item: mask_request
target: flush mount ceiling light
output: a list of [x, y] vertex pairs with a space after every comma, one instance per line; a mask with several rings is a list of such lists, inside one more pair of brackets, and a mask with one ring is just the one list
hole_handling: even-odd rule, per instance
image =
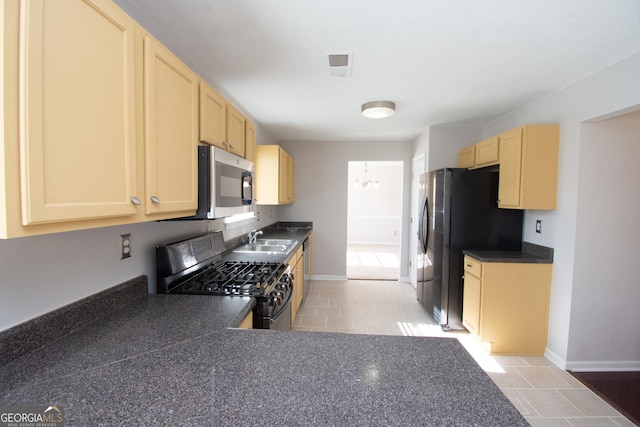
[[377, 119], [382, 118], [388, 117], [394, 114], [395, 110], [395, 103], [388, 101], [371, 101], [373, 102], [368, 102], [362, 105], [362, 114], [364, 117]]

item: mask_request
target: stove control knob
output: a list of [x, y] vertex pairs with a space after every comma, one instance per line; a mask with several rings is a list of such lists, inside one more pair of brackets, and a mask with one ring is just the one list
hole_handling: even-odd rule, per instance
[[276, 289], [284, 291], [285, 293], [289, 291], [290, 287], [290, 284], [287, 282], [280, 282], [276, 285]]

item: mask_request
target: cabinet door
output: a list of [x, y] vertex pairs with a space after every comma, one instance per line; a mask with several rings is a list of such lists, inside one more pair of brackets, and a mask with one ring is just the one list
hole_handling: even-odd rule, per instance
[[176, 58], [173, 54], [152, 38], [146, 36], [144, 41], [145, 57], [145, 140], [146, 214], [173, 212], [195, 211], [197, 204], [197, 154], [198, 132], [198, 76]]
[[20, 144], [22, 219], [23, 225], [135, 214], [137, 209], [130, 199], [136, 195], [136, 152], [134, 70], [134, 22], [110, 1], [94, 0], [45, 1], [33, 0], [23, 4], [20, 65]]
[[458, 154], [458, 168], [473, 168], [475, 165], [475, 150], [476, 148], [474, 144], [473, 146], [467, 147], [460, 150]]
[[244, 157], [245, 149], [245, 117], [240, 112], [230, 105], [227, 105], [227, 135], [228, 151], [229, 151], [241, 157]]
[[499, 160], [499, 137], [494, 137], [480, 142], [476, 144], [475, 151], [475, 167], [479, 168], [493, 165], [498, 164]]
[[294, 174], [295, 176], [295, 162], [293, 158], [288, 154], [287, 165], [287, 203], [293, 203], [294, 201], [295, 179]]
[[226, 149], [227, 127], [227, 104], [226, 100], [207, 84], [200, 82], [200, 141]]
[[480, 317], [481, 293], [481, 280], [477, 277], [465, 271], [463, 299], [463, 324], [473, 335], [478, 336], [479, 331]]
[[289, 183], [289, 175], [288, 171], [289, 163], [289, 156], [287, 152], [279, 148], [279, 157], [278, 161], [279, 167], [279, 183], [278, 187], [279, 189], [278, 202], [281, 204], [287, 204], [289, 199], [288, 194], [290, 186]]
[[500, 165], [499, 188], [499, 207], [512, 208], [516, 208], [520, 206], [521, 186], [521, 173], [522, 167], [521, 163], [522, 155], [522, 129], [518, 128], [500, 135]]
[[255, 158], [255, 128], [252, 122], [246, 119], [245, 128], [245, 153], [244, 157], [248, 160], [253, 162]]

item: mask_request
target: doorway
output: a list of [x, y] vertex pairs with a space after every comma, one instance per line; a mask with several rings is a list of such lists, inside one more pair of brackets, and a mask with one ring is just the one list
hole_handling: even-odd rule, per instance
[[403, 161], [349, 161], [348, 166], [347, 246], [346, 263], [347, 278], [355, 280], [398, 280], [400, 275], [401, 232], [402, 228]]

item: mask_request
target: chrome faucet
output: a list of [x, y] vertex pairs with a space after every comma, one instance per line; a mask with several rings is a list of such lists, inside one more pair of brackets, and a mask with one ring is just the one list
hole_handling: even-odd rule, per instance
[[247, 236], [249, 245], [250, 244], [255, 243], [258, 235], [262, 235], [263, 233], [263, 231], [258, 231], [254, 230], [250, 232], [249, 232]]

